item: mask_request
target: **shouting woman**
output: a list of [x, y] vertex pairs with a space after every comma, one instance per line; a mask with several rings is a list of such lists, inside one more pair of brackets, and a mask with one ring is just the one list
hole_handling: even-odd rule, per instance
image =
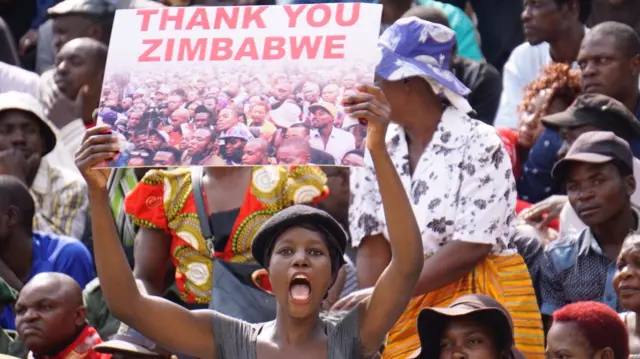
[[106, 172], [92, 168], [113, 156], [118, 150], [117, 139], [106, 133], [107, 127], [96, 127], [89, 130], [76, 157], [76, 162], [88, 184], [97, 269], [105, 299], [111, 311], [126, 324], [168, 350], [200, 358], [237, 359], [294, 358], [331, 358], [338, 359], [369, 358], [376, 355], [388, 331], [396, 322], [409, 301], [423, 266], [420, 232], [413, 216], [410, 203], [385, 145], [385, 138], [390, 110], [384, 94], [376, 87], [359, 88], [374, 105], [358, 111], [358, 117], [369, 124], [367, 146], [376, 171], [385, 215], [389, 222], [388, 229], [392, 257], [370, 297], [358, 304], [341, 321], [329, 323], [320, 319], [321, 305], [340, 268], [347, 241], [346, 234], [335, 220], [324, 212], [304, 206], [295, 206], [280, 212], [266, 222], [256, 235], [252, 244], [252, 256], [267, 269], [277, 303], [277, 316], [273, 322], [252, 324], [228, 317], [211, 310], [191, 311], [163, 299], [142, 294], [137, 287], [116, 234], [110, 212]]

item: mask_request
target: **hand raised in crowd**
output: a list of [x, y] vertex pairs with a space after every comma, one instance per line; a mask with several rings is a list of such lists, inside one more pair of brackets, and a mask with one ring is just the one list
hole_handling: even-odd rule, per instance
[[521, 212], [519, 217], [529, 223], [535, 224], [539, 228], [546, 228], [550, 222], [559, 216], [564, 206], [568, 200], [567, 196], [563, 195], [553, 195], [542, 201], [537, 203]]
[[103, 164], [119, 153], [120, 149], [118, 137], [112, 134], [109, 126], [102, 125], [88, 129], [84, 136], [82, 144], [76, 155], [76, 164], [86, 181], [89, 189], [99, 190], [106, 189], [108, 180], [111, 170], [107, 168], [103, 169], [94, 168]]
[[18, 149], [12, 148], [0, 152], [0, 174], [5, 175], [10, 175], [18, 178], [27, 185], [29, 176], [36, 173], [41, 157], [39, 153], [35, 153], [27, 157], [26, 157], [24, 152]]
[[382, 149], [386, 151], [385, 142], [386, 133], [390, 120], [391, 110], [388, 102], [384, 94], [381, 89], [375, 86], [367, 85], [360, 85], [358, 88], [359, 92], [358, 94], [346, 97], [342, 101], [345, 113], [353, 118], [357, 118], [360, 122], [367, 125], [367, 147], [369, 151], [373, 151]]
[[93, 122], [91, 115], [94, 109], [98, 103], [89, 99], [90, 88], [86, 85], [81, 87], [75, 100], [70, 99], [61, 92], [55, 84], [52, 76], [43, 76], [44, 80], [42, 86], [45, 87], [41, 97], [47, 111], [47, 116], [58, 128], [62, 128], [70, 122], [77, 119], [82, 119], [85, 124], [89, 124]]
[[19, 51], [20, 55], [25, 55], [28, 51], [36, 46], [38, 38], [38, 31], [34, 29], [30, 29], [22, 36], [19, 42]]

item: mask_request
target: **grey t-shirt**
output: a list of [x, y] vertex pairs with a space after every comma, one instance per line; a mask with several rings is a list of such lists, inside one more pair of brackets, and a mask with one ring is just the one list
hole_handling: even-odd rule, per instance
[[[216, 343], [217, 359], [257, 359], [257, 339], [258, 335], [266, 323], [252, 324], [224, 315], [214, 311], [213, 327]], [[352, 310], [340, 321], [336, 323], [325, 321], [328, 339], [328, 359], [364, 359], [361, 349], [358, 314], [359, 306]]]

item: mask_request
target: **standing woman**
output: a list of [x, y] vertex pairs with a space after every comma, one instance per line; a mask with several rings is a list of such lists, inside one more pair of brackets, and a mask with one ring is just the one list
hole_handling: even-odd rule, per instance
[[[528, 359], [544, 358], [544, 342], [541, 318], [529, 272], [521, 256], [516, 253], [510, 240], [514, 234], [516, 193], [511, 164], [501, 141], [494, 128], [472, 119], [466, 114], [472, 110], [464, 97], [470, 91], [449, 72], [449, 62], [456, 39], [453, 30], [410, 16], [399, 20], [382, 35], [379, 42], [382, 58], [376, 70], [381, 88], [391, 107], [391, 118], [398, 126], [388, 129], [387, 148], [407, 194], [421, 232], [424, 251], [424, 267], [412, 299], [401, 318], [389, 333], [383, 358], [405, 358], [420, 346], [416, 325], [417, 314], [424, 308], [447, 306], [458, 297], [468, 294], [486, 294], [496, 299], [506, 307], [515, 323], [515, 344]], [[375, 178], [381, 177], [372, 164], [372, 154], [367, 154], [364, 169], [353, 172], [351, 183], [353, 199], [350, 208], [350, 228], [353, 244], [359, 246], [356, 265], [361, 288], [368, 288], [354, 293], [336, 304], [334, 309], [345, 309], [367, 297], [392, 258], [388, 228], [395, 224], [383, 209]], [[345, 112], [354, 118], [360, 118], [368, 109], [377, 107], [377, 99], [365, 93], [345, 99]]]
[[294, 206], [280, 212], [267, 221], [257, 233], [252, 244], [252, 256], [267, 269], [277, 303], [277, 315], [274, 322], [252, 324], [228, 317], [211, 310], [189, 310], [161, 298], [142, 294], [136, 285], [117, 235], [110, 212], [106, 172], [92, 168], [113, 156], [118, 149], [117, 138], [104, 132], [109, 128], [102, 126], [88, 130], [82, 146], [76, 156], [76, 162], [88, 185], [95, 247], [96, 266], [107, 305], [116, 317], [162, 347], [198, 358], [239, 359], [302, 358], [359, 359], [376, 355], [388, 331], [396, 322], [409, 301], [423, 265], [420, 233], [407, 196], [385, 145], [385, 136], [390, 111], [383, 93], [378, 88], [362, 87], [367, 97], [372, 99], [371, 106], [358, 112], [358, 117], [369, 122], [367, 146], [376, 170], [384, 214], [389, 220], [388, 230], [392, 257], [370, 296], [360, 303], [339, 323], [326, 323], [319, 318], [322, 302], [338, 273], [347, 243], [347, 235], [337, 221], [324, 212], [307, 206]]

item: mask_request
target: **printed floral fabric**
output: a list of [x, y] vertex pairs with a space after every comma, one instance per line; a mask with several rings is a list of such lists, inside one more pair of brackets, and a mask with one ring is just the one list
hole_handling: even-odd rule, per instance
[[[400, 126], [390, 127], [387, 136], [388, 150], [411, 202], [415, 216], [422, 234], [425, 255], [431, 255], [450, 240], [493, 244], [493, 254], [515, 254], [510, 239], [514, 233], [516, 194], [515, 184], [510, 159], [494, 128], [472, 119], [453, 107], [448, 107], [430, 143], [419, 160], [412, 176], [410, 172], [408, 148], [404, 131]], [[388, 234], [380, 195], [370, 154], [366, 152], [364, 168], [352, 171], [351, 184], [352, 199], [349, 211], [350, 227], [353, 243], [357, 246], [364, 237], [382, 233], [388, 238]]]
[[184, 302], [206, 304], [210, 302], [212, 282], [212, 269], [214, 256], [226, 261], [239, 262], [252, 261], [251, 244], [256, 232], [266, 220], [279, 211], [293, 204], [309, 204], [317, 202], [328, 194], [325, 173], [317, 166], [294, 166], [290, 168], [279, 166], [254, 167], [252, 180], [233, 227], [231, 235], [223, 252], [212, 252], [202, 234], [192, 191], [191, 170], [187, 168], [166, 171], [156, 170], [148, 172], [142, 180], [125, 200], [125, 208], [135, 224], [142, 227], [164, 230], [172, 235], [171, 255], [176, 271], [176, 283]]

